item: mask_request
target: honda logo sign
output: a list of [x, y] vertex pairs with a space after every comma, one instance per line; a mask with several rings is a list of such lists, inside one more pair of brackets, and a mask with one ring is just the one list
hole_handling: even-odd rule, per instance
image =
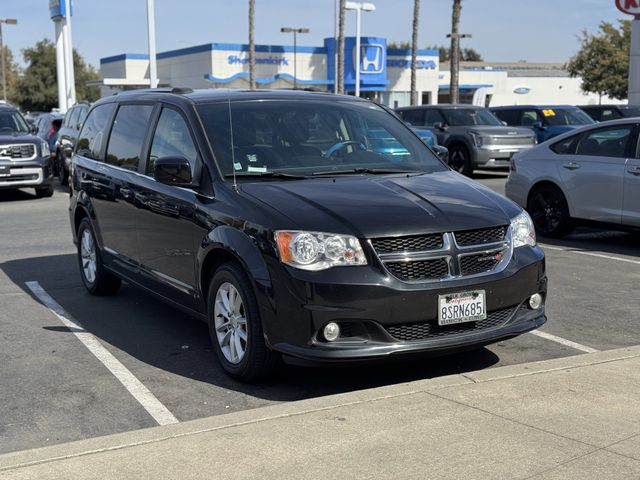
[[360, 74], [378, 74], [383, 72], [385, 59], [384, 60], [385, 53], [385, 49], [383, 45], [377, 44], [370, 43], [361, 45], [361, 57]]

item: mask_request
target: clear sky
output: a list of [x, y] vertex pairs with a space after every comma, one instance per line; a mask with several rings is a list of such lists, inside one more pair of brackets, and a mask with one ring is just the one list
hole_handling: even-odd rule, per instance
[[[600, 21], [614, 21], [625, 16], [614, 7], [614, 0], [463, 0], [461, 32], [473, 34], [473, 39], [463, 40], [463, 46], [474, 47], [489, 61], [565, 62], [578, 50], [578, 34], [583, 30], [595, 32]], [[248, 41], [247, 0], [155, 0], [157, 49], [163, 51], [211, 42], [244, 43]], [[121, 53], [146, 53], [146, 0], [76, 0], [72, 26], [74, 47], [94, 66], [98, 66], [100, 58]], [[255, 43], [274, 44], [292, 44], [291, 34], [280, 34], [280, 26], [309, 27], [312, 31], [298, 40], [300, 45], [322, 45], [322, 38], [334, 35], [334, 0], [256, 0]], [[23, 61], [19, 51], [45, 37], [53, 39], [55, 26], [48, 16], [48, 0], [0, 0], [0, 18], [18, 18], [19, 25], [3, 27], [6, 44], [13, 50], [18, 60]], [[378, 7], [375, 12], [363, 13], [362, 34], [385, 37], [389, 40], [406, 41], [410, 39], [413, 0], [370, 0]], [[421, 0], [419, 43], [421, 47], [447, 43], [446, 35], [451, 25], [451, 0]], [[347, 35], [355, 34], [355, 14], [347, 11]]]

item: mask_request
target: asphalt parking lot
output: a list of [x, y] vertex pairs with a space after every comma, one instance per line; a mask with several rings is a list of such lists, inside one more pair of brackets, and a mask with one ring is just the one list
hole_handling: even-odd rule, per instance
[[[157, 421], [74, 333], [81, 329], [68, 326], [35, 296], [26, 282], [36, 282], [66, 313], [69, 318], [95, 337], [178, 422], [283, 402], [439, 376], [640, 344], [638, 317], [640, 270], [640, 235], [580, 229], [563, 241], [540, 240], [546, 253], [550, 287], [547, 305], [548, 323], [539, 331], [488, 347], [454, 355], [380, 367], [326, 368], [285, 367], [269, 383], [251, 386], [231, 381], [221, 370], [210, 347], [207, 326], [125, 285], [116, 297], [90, 297], [81, 284], [67, 216], [68, 194], [60, 186], [52, 199], [37, 199], [30, 191], [0, 192], [0, 425], [0, 453], [154, 426]], [[480, 174], [479, 181], [503, 193], [505, 174]]]

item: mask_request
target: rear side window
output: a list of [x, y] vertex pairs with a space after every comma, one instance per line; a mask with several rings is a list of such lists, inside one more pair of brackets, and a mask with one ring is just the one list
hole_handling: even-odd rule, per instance
[[594, 130], [590, 132], [583, 134], [577, 145], [576, 154], [580, 155], [609, 157], [620, 158], [625, 158], [629, 149], [632, 132], [632, 126], [623, 125]]
[[114, 110], [115, 104], [111, 103], [97, 106], [90, 113], [82, 129], [78, 138], [76, 153], [91, 159], [100, 160], [100, 154], [102, 146], [102, 141], [104, 134], [104, 130]]
[[622, 116], [618, 111], [617, 109], [603, 109], [601, 112], [601, 116], [599, 120], [604, 121], [622, 118]]
[[495, 110], [491, 112], [500, 120], [504, 122], [508, 125], [518, 125], [519, 119], [519, 110]]
[[78, 108], [79, 114], [76, 123], [71, 125], [72, 128], [77, 128], [77, 129], [81, 128], [82, 124], [85, 120], [87, 115], [88, 109], [87, 107], [80, 107]]
[[424, 109], [414, 109], [412, 110], [401, 110], [400, 114], [404, 122], [408, 122], [412, 125], [417, 126], [424, 126]]
[[74, 127], [77, 123], [78, 116], [79, 110], [78, 108], [72, 108], [67, 114], [64, 121], [64, 127]]
[[576, 141], [577, 137], [578, 136], [574, 135], [553, 144], [549, 147], [551, 150], [557, 154], [564, 155], [571, 154], [575, 154], [575, 148], [577, 143]]
[[133, 171], [137, 171], [140, 159], [141, 152], [147, 130], [148, 123], [153, 109], [152, 105], [121, 105], [117, 112], [109, 140], [106, 157], [106, 163], [124, 168]]

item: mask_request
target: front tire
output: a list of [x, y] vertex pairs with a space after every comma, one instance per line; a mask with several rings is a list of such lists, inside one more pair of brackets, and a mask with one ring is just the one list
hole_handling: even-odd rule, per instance
[[560, 189], [552, 185], [542, 185], [535, 188], [531, 194], [528, 202], [527, 209], [530, 214], [535, 226], [537, 232], [541, 235], [553, 238], [561, 238], [569, 234], [573, 228], [568, 206], [565, 196]]
[[454, 144], [449, 149], [449, 166], [456, 171], [468, 177], [473, 177], [473, 167], [470, 154], [467, 148], [461, 144]]
[[241, 267], [236, 263], [226, 263], [217, 269], [211, 280], [208, 291], [208, 319], [210, 336], [217, 356], [222, 367], [228, 375], [241, 381], [250, 382], [264, 378], [270, 374], [277, 362], [278, 355], [266, 346], [256, 297], [249, 279]]
[[53, 183], [49, 185], [44, 187], [36, 187], [35, 190], [36, 196], [37, 198], [41, 198], [52, 197], [54, 193], [54, 188]]
[[61, 185], [65, 186], [68, 185], [68, 175], [65, 168], [65, 162], [63, 157], [62, 157], [60, 152], [59, 152], [56, 158], [57, 158], [57, 165], [58, 175]]
[[79, 265], [81, 278], [86, 289], [93, 295], [112, 295], [116, 293], [121, 285], [121, 279], [104, 269], [100, 251], [95, 238], [95, 234], [91, 225], [88, 219], [84, 218], [80, 223], [77, 234], [78, 242], [77, 254]]

